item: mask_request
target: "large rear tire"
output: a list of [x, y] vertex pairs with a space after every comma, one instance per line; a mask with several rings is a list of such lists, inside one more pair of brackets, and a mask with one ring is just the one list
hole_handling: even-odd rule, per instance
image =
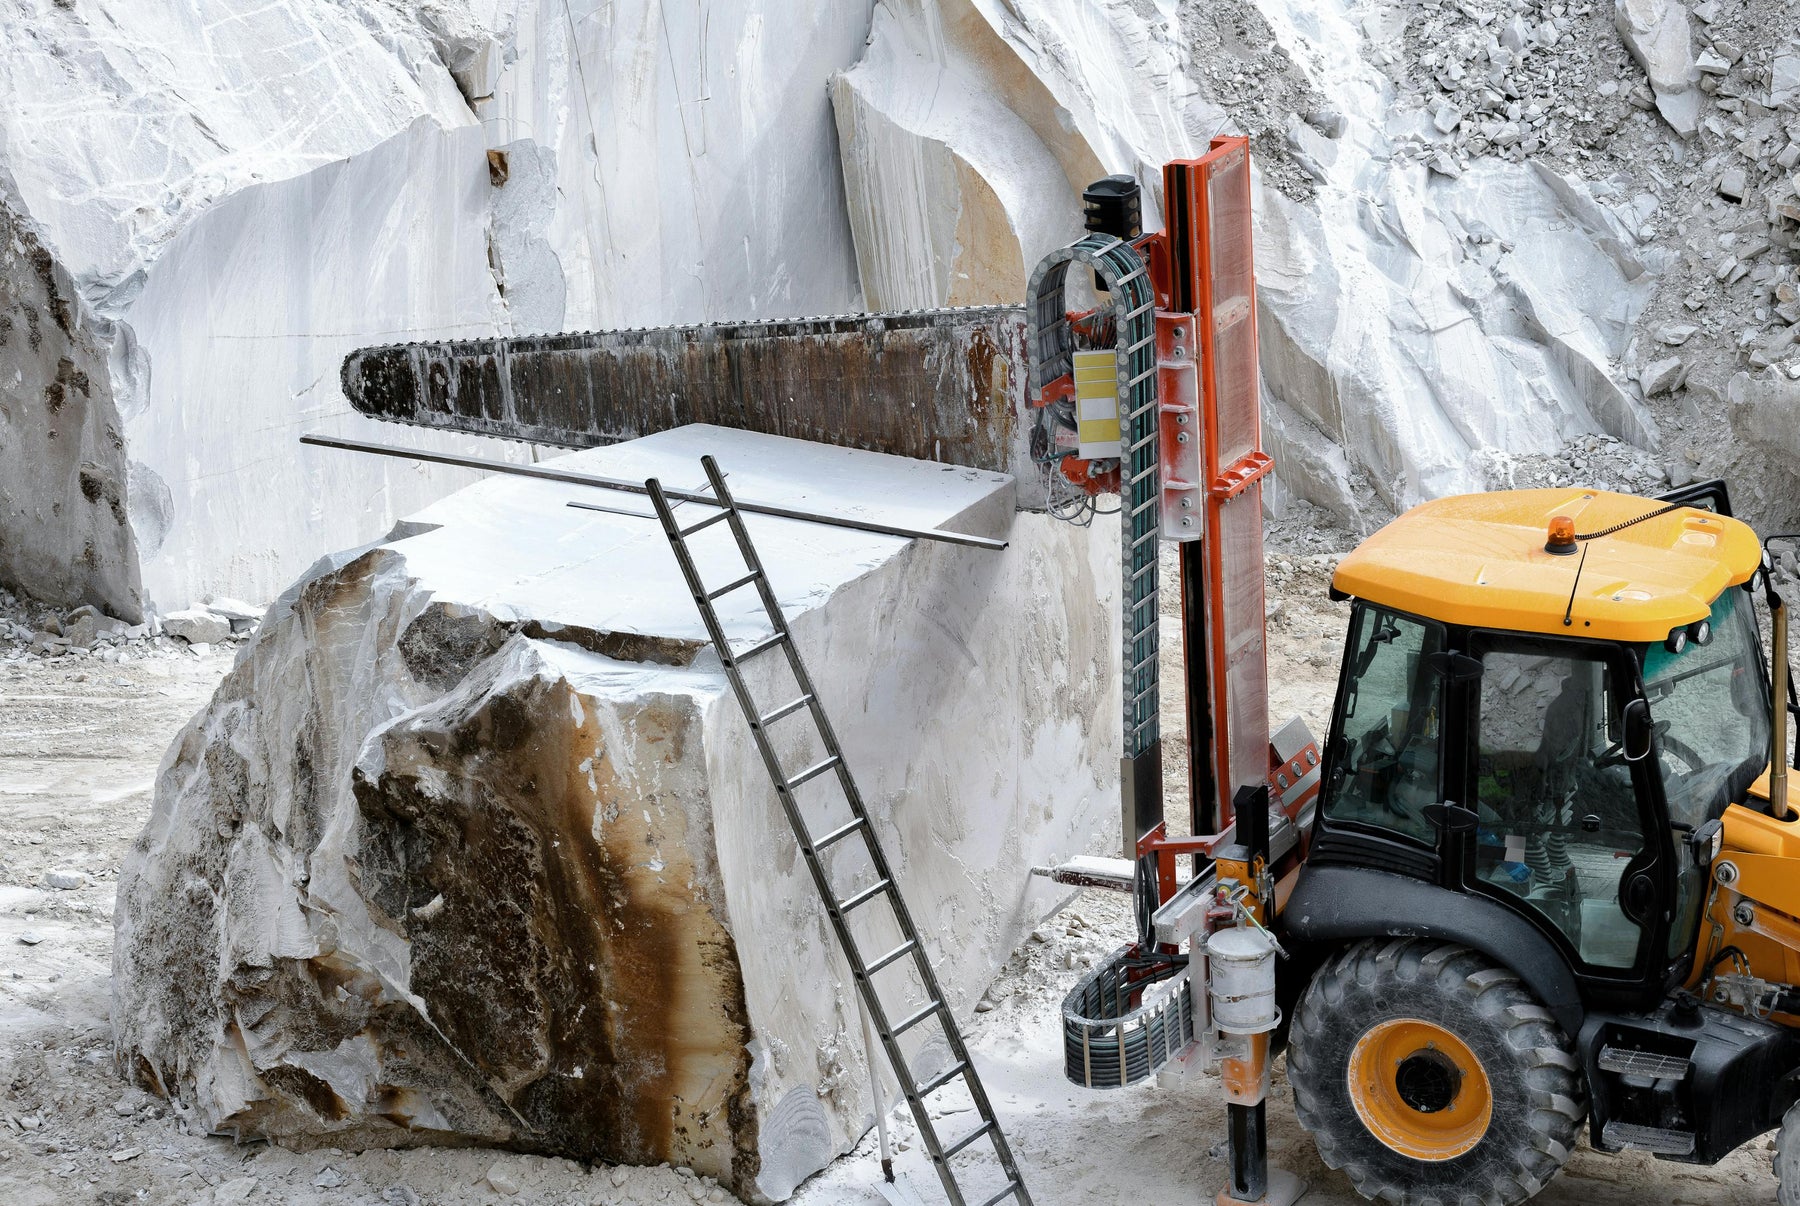
[[1800, 1206], [1800, 1104], [1795, 1104], [1786, 1111], [1776, 1141], [1776, 1152], [1773, 1163], [1774, 1171], [1779, 1183], [1778, 1194], [1778, 1206]]
[[1587, 1110], [1580, 1067], [1569, 1038], [1517, 977], [1468, 948], [1421, 939], [1378, 939], [1356, 944], [1321, 967], [1296, 1010], [1287, 1054], [1298, 1119], [1313, 1136], [1324, 1163], [1345, 1173], [1362, 1196], [1401, 1206], [1515, 1206], [1538, 1194], [1568, 1160]]

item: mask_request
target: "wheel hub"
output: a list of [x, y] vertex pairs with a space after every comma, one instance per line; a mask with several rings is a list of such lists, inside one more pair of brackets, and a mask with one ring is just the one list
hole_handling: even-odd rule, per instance
[[1417, 1160], [1436, 1163], [1453, 1159], [1473, 1149], [1487, 1132], [1492, 1116], [1492, 1092], [1485, 1070], [1468, 1045], [1449, 1029], [1423, 1020], [1401, 1018], [1379, 1023], [1364, 1033], [1353, 1049], [1347, 1070], [1351, 1101], [1365, 1128], [1390, 1150]]
[[1455, 1064], [1436, 1050], [1429, 1049], [1414, 1054], [1402, 1060], [1395, 1074], [1396, 1088], [1401, 1099], [1407, 1106], [1422, 1113], [1436, 1113], [1451, 1107], [1458, 1093], [1462, 1077]]

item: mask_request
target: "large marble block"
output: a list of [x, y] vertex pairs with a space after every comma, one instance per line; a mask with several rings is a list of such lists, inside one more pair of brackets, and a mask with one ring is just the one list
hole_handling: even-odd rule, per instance
[[[305, 1147], [478, 1142], [613, 1161], [690, 1165], [750, 1199], [776, 1200], [855, 1141], [872, 1120], [868, 1073], [851, 980], [744, 721], [655, 520], [568, 508], [572, 498], [647, 513], [642, 497], [499, 477], [468, 488], [406, 521], [383, 543], [323, 559], [281, 598], [206, 710], [182, 733], [159, 774], [153, 815], [120, 877], [114, 1014], [121, 1065], [204, 1128]], [[1117, 539], [1015, 510], [1010, 477], [698, 425], [561, 458], [557, 464], [689, 488], [702, 480], [698, 456], [716, 454], [739, 497], [1006, 537], [1001, 553], [754, 516], [748, 522], [953, 1005], [964, 1014], [1051, 900], [1031, 865], [1083, 850], [1116, 816], [1118, 737]], [[708, 580], [721, 585], [739, 572], [724, 524], [695, 541]], [[762, 629], [753, 591], [720, 600], [727, 629], [742, 639]], [[817, 755], [802, 719], [772, 733], [790, 772]], [[785, 702], [780, 657], [750, 664], [764, 706]], [[867, 878], [849, 841], [826, 856], [842, 887]], [[924, 1046], [908, 1053], [922, 1067], [942, 1054]]]

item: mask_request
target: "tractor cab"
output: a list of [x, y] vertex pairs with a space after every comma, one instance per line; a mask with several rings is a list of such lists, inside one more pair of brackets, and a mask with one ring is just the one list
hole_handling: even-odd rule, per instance
[[1340, 564], [1332, 591], [1354, 601], [1307, 867], [1357, 866], [1426, 881], [1464, 897], [1443, 907], [1496, 936], [1502, 927], [1479, 922], [1482, 913], [1504, 912], [1554, 949], [1584, 1007], [1647, 1007], [1688, 975], [1704, 901], [1707, 870], [1689, 847], [1732, 804], [1754, 803], [1750, 788], [1770, 764], [1770, 687], [1748, 584], [1762, 559], [1753, 531], [1725, 515], [1606, 492], [1562, 489], [1452, 497], [1417, 507], [1374, 535]]

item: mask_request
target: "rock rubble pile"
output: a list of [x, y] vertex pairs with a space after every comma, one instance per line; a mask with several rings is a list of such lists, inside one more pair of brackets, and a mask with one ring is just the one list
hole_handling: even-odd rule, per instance
[[1471, 158], [1493, 154], [1519, 163], [1531, 157], [1549, 158], [1566, 170], [1592, 160], [1631, 115], [1656, 103], [1651, 89], [1612, 30], [1610, 3], [1473, 3], [1468, 0], [1422, 0], [1418, 5], [1381, 9], [1364, 18], [1371, 60], [1394, 78], [1399, 94], [1388, 126], [1401, 156], [1425, 163], [1442, 176], [1458, 177]]
[[0, 661], [64, 657], [109, 663], [204, 654], [214, 645], [244, 642], [254, 635], [263, 612], [236, 600], [220, 599], [206, 605], [131, 624], [88, 604], [66, 610], [0, 589]]
[[1793, 477], [1764, 467], [1772, 450], [1779, 465], [1798, 440], [1757, 440], [1745, 428], [1792, 427], [1796, 411], [1758, 412], [1772, 390], [1732, 384], [1739, 373], [1766, 384], [1800, 379], [1800, 38], [1790, 5], [1774, 0], [1706, 0], [1690, 6], [1674, 0], [1421, 0], [1419, 4], [1383, 7], [1364, 19], [1365, 55], [1394, 81], [1397, 106], [1387, 125], [1398, 155], [1449, 179], [1492, 157], [1556, 166], [1611, 211], [1656, 289], [1635, 320], [1635, 334], [1612, 365], [1614, 378], [1633, 387], [1655, 420], [1645, 446], [1656, 447], [1667, 480], [1718, 475], [1732, 479], [1749, 510], [1776, 525], [1800, 516]]

